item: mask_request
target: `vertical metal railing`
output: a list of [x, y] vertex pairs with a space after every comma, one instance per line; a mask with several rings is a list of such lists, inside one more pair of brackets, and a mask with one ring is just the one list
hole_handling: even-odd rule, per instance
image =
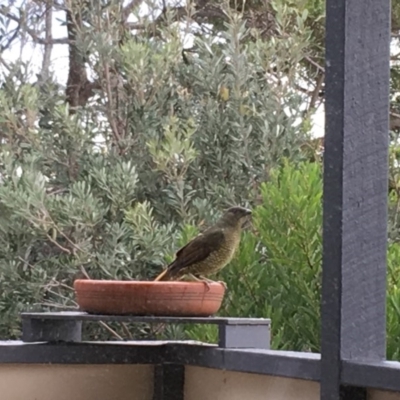
[[390, 0], [327, 0], [326, 39], [326, 128], [324, 162], [324, 177], [323, 270], [321, 355], [321, 400], [331, 400], [364, 398], [365, 391], [341, 387], [341, 360], [380, 360], [385, 358], [386, 336], [385, 308], [386, 288], [387, 213], [389, 113]]

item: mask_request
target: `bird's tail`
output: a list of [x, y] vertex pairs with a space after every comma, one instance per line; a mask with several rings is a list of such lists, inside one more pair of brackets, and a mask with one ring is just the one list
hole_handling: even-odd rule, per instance
[[166, 281], [170, 280], [170, 272], [169, 268], [167, 268], [157, 276], [154, 280], [155, 281]]

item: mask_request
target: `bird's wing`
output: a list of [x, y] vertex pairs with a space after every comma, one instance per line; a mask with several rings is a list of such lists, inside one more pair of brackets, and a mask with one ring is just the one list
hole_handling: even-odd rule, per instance
[[213, 252], [219, 249], [224, 239], [224, 232], [219, 229], [214, 231], [206, 231], [202, 234], [199, 235], [183, 247], [176, 253], [176, 259], [170, 264], [170, 269], [175, 271], [187, 268], [188, 267], [204, 260]]

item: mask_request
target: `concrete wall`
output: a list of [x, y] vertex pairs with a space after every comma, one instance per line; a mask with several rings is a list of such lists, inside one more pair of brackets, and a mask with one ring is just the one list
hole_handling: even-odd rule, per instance
[[2, 364], [0, 368], [0, 400], [7, 400], [117, 400], [151, 400], [153, 392], [153, 375], [154, 367], [150, 365], [60, 365], [26, 364], [10, 365]]
[[268, 376], [217, 370], [205, 368], [188, 366], [185, 370], [185, 400], [241, 400], [245, 399], [258, 400], [319, 400], [319, 384], [315, 382], [277, 377]]
[[368, 393], [368, 400], [400, 400], [400, 393], [396, 393], [387, 391], [373, 390], [369, 390]]
[[[0, 368], [0, 400], [11, 400], [115, 400], [152, 400], [153, 390], [153, 377], [154, 367], [150, 365], [67, 365], [23, 364], [10, 365], [2, 364]], [[242, 400], [248, 398], [252, 400], [319, 400], [319, 384], [314, 382], [292, 379], [187, 366], [185, 372], [185, 400]], [[368, 400], [400, 400], [400, 393], [396, 393], [376, 390], [368, 390]]]

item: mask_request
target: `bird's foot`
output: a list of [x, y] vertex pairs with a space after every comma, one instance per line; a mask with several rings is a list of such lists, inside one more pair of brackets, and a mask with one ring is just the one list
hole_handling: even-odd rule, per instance
[[227, 289], [228, 288], [226, 283], [223, 281], [217, 281], [217, 283], [222, 284], [224, 287], [226, 291]]
[[210, 283], [211, 283], [215, 282], [202, 276], [198, 276], [191, 274], [189, 275], [195, 280], [199, 282], [203, 282], [205, 284], [206, 288], [206, 294], [209, 290], [210, 292]]
[[210, 291], [210, 286], [208, 282], [206, 281], [202, 281], [205, 285], [206, 289], [206, 293]]
[[213, 283], [222, 283], [225, 287], [226, 289], [226, 284], [223, 282], [217, 282], [202, 276], [200, 276], [201, 280], [206, 284], [207, 288], [207, 293], [210, 289], [210, 285], [208, 284]]

